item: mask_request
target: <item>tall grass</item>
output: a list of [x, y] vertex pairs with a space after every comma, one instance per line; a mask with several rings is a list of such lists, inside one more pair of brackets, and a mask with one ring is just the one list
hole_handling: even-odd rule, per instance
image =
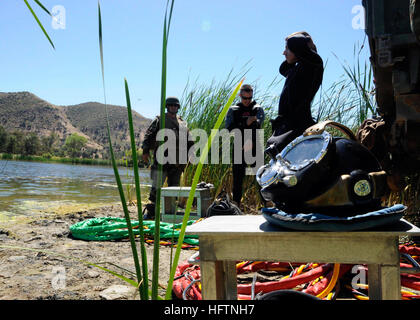
[[372, 68], [368, 61], [363, 61], [361, 57], [361, 52], [364, 47], [363, 43], [360, 47], [357, 43], [354, 47], [354, 61], [352, 65], [343, 62], [336, 56], [342, 67], [344, 73], [326, 89], [322, 85], [317, 99], [313, 102], [313, 114], [317, 122], [327, 119], [342, 123], [355, 131], [359, 128], [363, 121], [377, 114], [376, 108], [375, 91]]

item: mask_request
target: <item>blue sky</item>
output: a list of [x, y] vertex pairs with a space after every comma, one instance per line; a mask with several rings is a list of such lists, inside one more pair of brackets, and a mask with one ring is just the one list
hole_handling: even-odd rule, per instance
[[[338, 79], [344, 73], [334, 54], [351, 64], [354, 58], [354, 44], [363, 42], [365, 38], [364, 30], [355, 28], [352, 23], [359, 11], [352, 12], [356, 5], [361, 5], [361, 0], [239, 0], [176, 0], [175, 4], [168, 48], [168, 62], [167, 95], [180, 96], [189, 78], [204, 84], [213, 81], [223, 80], [232, 68], [238, 71], [250, 60], [251, 71], [247, 75], [246, 82], [252, 83], [256, 81], [261, 86], [268, 85], [278, 74], [278, 68], [283, 60], [284, 38], [292, 32], [305, 30], [311, 34], [322, 58], [328, 62], [324, 77], [324, 87]], [[46, 0], [40, 1], [51, 11], [55, 5], [66, 9], [64, 30], [53, 25], [52, 21], [32, 0], [28, 0], [35, 10], [55, 44], [56, 50], [51, 47], [22, 0], [1, 0], [0, 5], [0, 92], [29, 91], [56, 105], [70, 105], [91, 101], [104, 102], [99, 57], [97, 0]], [[125, 76], [129, 84], [133, 109], [150, 119], [159, 113], [161, 70], [161, 55], [163, 22], [166, 0], [101, 0], [107, 99], [108, 104], [125, 105], [124, 87], [123, 83]], [[367, 45], [362, 54], [367, 58], [369, 53]]]

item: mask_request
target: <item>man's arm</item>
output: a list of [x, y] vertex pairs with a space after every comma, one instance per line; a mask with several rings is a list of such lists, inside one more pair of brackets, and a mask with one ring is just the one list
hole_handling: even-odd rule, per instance
[[148, 156], [150, 152], [150, 149], [154, 149], [155, 148], [156, 140], [156, 136], [159, 129], [159, 117], [156, 117], [156, 118], [150, 125], [147, 130], [145, 134], [144, 139], [142, 144], [143, 156], [147, 155]]
[[246, 124], [248, 127], [257, 128], [261, 128], [262, 125], [264, 121], [265, 116], [263, 108], [259, 105], [258, 104], [254, 107], [257, 110], [255, 115], [253, 116], [248, 117]]
[[231, 106], [228, 110], [226, 117], [225, 124], [225, 128], [229, 130], [230, 131], [235, 128], [234, 117], [234, 113], [232, 108]]
[[265, 114], [263, 108], [260, 106], [259, 105], [256, 116], [257, 120], [256, 121], [258, 125], [259, 129], [263, 125], [265, 117]]

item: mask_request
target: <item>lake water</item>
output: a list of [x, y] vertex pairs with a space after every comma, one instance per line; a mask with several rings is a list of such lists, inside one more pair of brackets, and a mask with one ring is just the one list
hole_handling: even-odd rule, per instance
[[[38, 213], [50, 213], [70, 211], [76, 208], [84, 209], [102, 205], [120, 202], [120, 199], [112, 167], [87, 165], [74, 165], [66, 164], [0, 160], [0, 216], [4, 217], [20, 215], [30, 215]], [[142, 198], [147, 198], [150, 184], [149, 170], [139, 168]], [[127, 185], [134, 185], [134, 181], [132, 168], [119, 168], [120, 177], [126, 191]], [[134, 186], [131, 189], [133, 195], [131, 199], [135, 199]]]

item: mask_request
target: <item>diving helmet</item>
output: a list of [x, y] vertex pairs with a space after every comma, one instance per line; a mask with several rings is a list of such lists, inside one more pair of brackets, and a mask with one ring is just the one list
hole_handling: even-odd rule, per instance
[[[348, 215], [348, 210], [355, 207], [362, 208], [371, 208], [380, 206], [380, 199], [386, 190], [386, 173], [382, 170], [378, 161], [370, 151], [358, 142], [350, 129], [341, 124], [331, 121], [324, 121], [309, 128], [300, 136], [287, 145], [284, 149], [272, 158], [269, 163], [263, 166], [257, 171], [256, 178], [261, 187], [261, 194], [266, 201], [271, 201], [279, 208], [291, 210], [319, 210], [323, 209], [327, 211], [332, 208], [342, 208], [341, 214]], [[333, 127], [345, 133], [349, 138], [335, 137], [324, 129], [328, 126]], [[333, 214], [337, 215], [337, 209]]]

